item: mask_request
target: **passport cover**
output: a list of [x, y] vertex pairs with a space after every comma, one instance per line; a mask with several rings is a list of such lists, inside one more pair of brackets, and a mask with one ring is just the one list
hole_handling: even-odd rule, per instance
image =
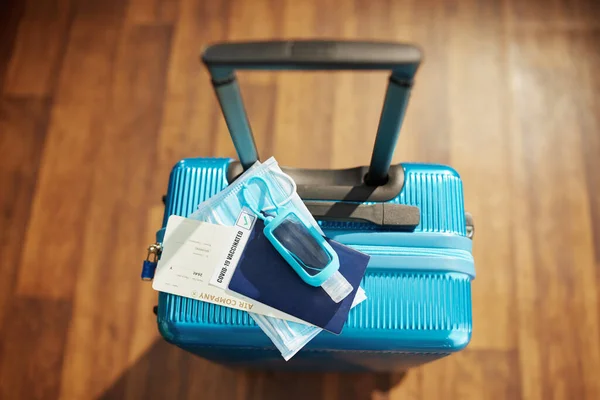
[[321, 287], [314, 287], [305, 283], [271, 244], [263, 233], [264, 221], [257, 220], [242, 256], [228, 286], [229, 290], [263, 303], [335, 334], [341, 333], [360, 283], [365, 273], [370, 256], [343, 245], [327, 238], [326, 239], [338, 255], [340, 263], [339, 271], [352, 286], [353, 290], [348, 296], [339, 303], [335, 303]]

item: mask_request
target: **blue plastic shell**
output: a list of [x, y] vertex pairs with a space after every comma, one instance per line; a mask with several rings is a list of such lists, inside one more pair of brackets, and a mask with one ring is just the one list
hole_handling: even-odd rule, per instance
[[[288, 362], [284, 361], [269, 339], [256, 325], [247, 312], [196, 300], [163, 293], [159, 294], [158, 319], [159, 330], [166, 340], [184, 349], [216, 362], [258, 368], [281, 369], [354, 371], [386, 371], [402, 369], [434, 360], [462, 349], [470, 342], [472, 327], [471, 300], [471, 281], [475, 275], [470, 239], [466, 238], [462, 182], [455, 170], [442, 165], [404, 164], [405, 184], [401, 194], [390, 202], [419, 206], [421, 213], [421, 222], [413, 233], [396, 232], [366, 223], [350, 222], [320, 222], [326, 235], [372, 256], [361, 286], [365, 289], [368, 299], [352, 310], [341, 334], [321, 333]], [[161, 242], [167, 218], [172, 215], [188, 216], [203, 201], [222, 190], [227, 184], [226, 176], [229, 159], [194, 158], [180, 161], [171, 172], [162, 229], [157, 232], [157, 241]]]

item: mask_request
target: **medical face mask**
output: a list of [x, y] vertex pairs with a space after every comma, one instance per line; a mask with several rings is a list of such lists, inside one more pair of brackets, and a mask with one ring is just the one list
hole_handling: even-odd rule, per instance
[[[235, 181], [221, 192], [202, 203], [190, 218], [223, 225], [233, 226], [244, 207], [249, 208], [267, 223], [265, 230], [279, 216], [281, 221], [273, 226], [272, 236], [281, 242], [283, 249], [295, 255], [298, 265], [310, 276], [311, 272], [317, 275], [323, 268], [324, 263], [315, 262], [308, 256], [309, 249], [321, 245], [315, 235], [322, 239], [322, 231], [296, 192], [293, 180], [283, 173], [274, 159], [270, 158], [263, 164], [257, 163], [245, 172]], [[286, 360], [291, 357], [322, 330], [321, 328], [257, 314], [249, 313], [256, 323], [271, 339]], [[347, 291], [342, 281], [340, 290], [330, 290], [337, 298]], [[325, 289], [326, 283], [336, 274], [345, 280], [337, 270], [320, 286]], [[289, 244], [299, 238], [304, 241], [303, 245]], [[289, 226], [288, 224], [302, 224], [302, 226]], [[345, 281], [351, 292], [352, 287]], [[355, 302], [361, 297], [357, 294]], [[339, 281], [333, 283], [340, 286]]]
[[322, 231], [296, 192], [296, 183], [279, 168], [273, 157], [263, 164], [255, 165], [243, 174], [227, 188], [200, 205], [197, 211], [190, 216], [191, 218], [233, 227], [244, 206], [248, 208], [259, 218], [265, 221], [264, 235], [304, 282], [312, 286], [322, 287], [334, 302], [338, 303], [351, 293], [353, 288], [339, 272], [339, 261], [336, 253], [325, 240]]

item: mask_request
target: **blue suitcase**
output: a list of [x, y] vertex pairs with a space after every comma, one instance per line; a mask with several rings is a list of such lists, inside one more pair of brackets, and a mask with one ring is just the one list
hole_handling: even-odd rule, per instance
[[[362, 70], [387, 69], [391, 72], [370, 166], [341, 170], [309, 170], [282, 168], [298, 183], [298, 192], [318, 220], [327, 236], [370, 255], [371, 259], [362, 285], [369, 299], [352, 309], [341, 335], [322, 332], [288, 362], [284, 361], [278, 351], [246, 312], [179, 296], [159, 292], [157, 313], [158, 329], [168, 342], [207, 359], [228, 365], [275, 369], [347, 371], [384, 371], [401, 370], [440, 358], [463, 349], [470, 342], [472, 326], [471, 303], [471, 282], [475, 275], [471, 249], [473, 228], [470, 216], [465, 213], [461, 178], [448, 166], [425, 164], [391, 164], [414, 76], [421, 60], [420, 50], [414, 46], [395, 43], [304, 41], [215, 44], [204, 51], [202, 59], [208, 68], [240, 161], [221, 158], [189, 158], [177, 163], [170, 174], [162, 229], [156, 233], [157, 245], [151, 247], [152, 253], [159, 251], [168, 217], [172, 215], [189, 216], [201, 202], [222, 190], [244, 170], [258, 160], [258, 156], [233, 69], [324, 70]], [[386, 224], [386, 207], [395, 206], [392, 217], [406, 222]]]

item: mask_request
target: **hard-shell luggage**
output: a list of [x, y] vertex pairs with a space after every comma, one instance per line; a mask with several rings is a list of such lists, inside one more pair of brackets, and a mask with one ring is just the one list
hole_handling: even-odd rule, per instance
[[391, 70], [390, 76], [370, 166], [339, 170], [310, 170], [281, 167], [298, 183], [298, 192], [322, 227], [327, 236], [372, 256], [361, 285], [369, 298], [352, 310], [341, 334], [336, 335], [323, 331], [289, 361], [284, 361], [279, 352], [246, 312], [197, 300], [159, 292], [157, 316], [159, 331], [168, 342], [202, 357], [221, 363], [259, 368], [352, 371], [386, 371], [403, 369], [440, 358], [463, 349], [470, 341], [472, 328], [471, 303], [471, 282], [475, 276], [471, 247], [473, 228], [471, 218], [465, 213], [462, 184], [459, 174], [449, 166], [415, 163], [390, 165], [407, 104], [414, 77], [421, 60], [421, 51], [415, 46], [396, 43], [329, 41], [272, 41], [268, 42], [222, 43], [208, 47], [201, 57], [211, 74], [213, 84], [240, 161], [221, 158], [192, 158], [179, 161], [171, 172], [166, 196], [163, 226], [156, 235], [158, 245], [162, 242], [166, 222], [170, 215], [189, 216], [201, 202], [222, 190], [243, 171], [259, 159], [234, 73], [235, 69], [304, 70]]

